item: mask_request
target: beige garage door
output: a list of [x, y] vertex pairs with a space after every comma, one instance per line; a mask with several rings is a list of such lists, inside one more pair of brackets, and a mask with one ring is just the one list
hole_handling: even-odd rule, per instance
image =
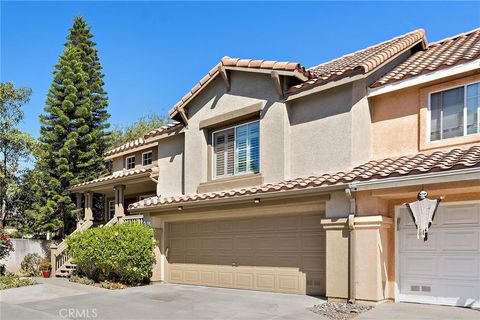
[[206, 221], [178, 222], [167, 224], [167, 242], [168, 250], [167, 281], [172, 283], [191, 284], [279, 292], [325, 295], [325, 234], [320, 225], [321, 215], [298, 215]]

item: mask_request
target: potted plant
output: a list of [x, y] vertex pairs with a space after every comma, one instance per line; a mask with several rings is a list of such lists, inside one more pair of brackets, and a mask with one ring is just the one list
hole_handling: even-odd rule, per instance
[[48, 258], [44, 258], [41, 263], [39, 268], [42, 273], [43, 277], [45, 278], [49, 278], [51, 275], [51, 264], [49, 259]]

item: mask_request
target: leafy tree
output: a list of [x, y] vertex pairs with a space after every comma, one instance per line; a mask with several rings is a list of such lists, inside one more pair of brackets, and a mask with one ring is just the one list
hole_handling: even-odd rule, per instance
[[133, 123], [127, 126], [117, 126], [112, 130], [110, 140], [110, 147], [115, 147], [127, 142], [141, 137], [148, 132], [152, 130], [160, 127], [168, 123], [168, 118], [157, 114], [151, 111], [150, 113], [142, 117]]
[[18, 180], [17, 175], [20, 170], [19, 163], [28, 157], [34, 140], [26, 133], [21, 131], [18, 126], [24, 117], [22, 106], [28, 103], [31, 93], [31, 89], [22, 87], [16, 88], [12, 82], [7, 83], [0, 83], [0, 182], [0, 223], [3, 227], [7, 219], [15, 210], [15, 205], [13, 199]]

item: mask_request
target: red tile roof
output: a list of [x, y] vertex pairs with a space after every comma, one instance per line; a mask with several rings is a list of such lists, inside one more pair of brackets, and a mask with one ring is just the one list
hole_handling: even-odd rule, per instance
[[170, 123], [159, 128], [153, 130], [147, 133], [142, 137], [128, 142], [122, 145], [109, 150], [104, 153], [104, 156], [108, 157], [113, 155], [139, 147], [143, 146], [153, 141], [149, 138], [153, 138], [162, 134], [172, 132], [183, 127], [183, 125], [177, 122], [173, 123]]
[[407, 60], [396, 67], [373, 84], [372, 87], [378, 87], [387, 84], [438, 70], [480, 58], [480, 28], [445, 39], [434, 43], [430, 43], [426, 49], [417, 52], [408, 58]]
[[470, 168], [476, 167], [480, 168], [480, 144], [466, 149], [454, 149], [447, 151], [438, 151], [427, 154], [422, 153], [411, 156], [407, 156], [370, 161], [347, 172], [340, 172], [332, 174], [326, 174], [319, 176], [314, 176], [267, 184], [257, 187], [236, 190], [188, 195], [181, 195], [174, 197], [155, 197], [143, 200], [130, 205], [129, 209], [137, 209], [147, 207], [159, 207], [163, 205], [181, 204], [187, 202], [212, 200], [246, 196], [253, 195], [302, 189], [315, 188], [331, 185], [338, 185], [361, 181], [378, 180], [388, 178], [437, 172]]
[[196, 93], [202, 88], [219, 73], [219, 66], [231, 67], [248, 68], [253, 70], [258, 69], [283, 70], [284, 71], [296, 71], [304, 75], [305, 77], [310, 78], [314, 76], [300, 64], [296, 62], [284, 62], [261, 60], [246, 59], [232, 58], [225, 55], [218, 64], [213, 67], [184, 97], [175, 104], [173, 108], [169, 110], [169, 115], [172, 117], [178, 109], [184, 106], [193, 96]]
[[290, 88], [286, 94], [292, 94], [309, 89], [315, 86], [342, 79], [342, 78], [359, 74], [366, 74], [371, 71], [376, 69], [391, 58], [407, 49], [419, 44], [426, 45], [425, 33], [423, 29], [419, 29], [414, 31], [389, 40], [327, 62], [310, 68], [307, 70], [315, 75], [316, 77], [305, 82]]
[[138, 176], [147, 176], [153, 173], [159, 172], [157, 168], [142, 168], [138, 169], [135, 169], [116, 172], [110, 175], [99, 178], [82, 183], [71, 186], [69, 190], [73, 191], [79, 188], [109, 181], [114, 181], [123, 178]]

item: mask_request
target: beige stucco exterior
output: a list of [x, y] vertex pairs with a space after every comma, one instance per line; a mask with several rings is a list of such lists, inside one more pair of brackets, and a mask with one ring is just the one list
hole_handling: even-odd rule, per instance
[[[372, 74], [292, 100], [281, 98], [271, 74], [240, 71], [228, 71], [228, 86], [220, 75], [215, 78], [189, 101], [185, 109], [187, 120], [183, 132], [158, 140], [156, 146], [135, 151], [136, 165], [141, 165], [141, 155], [146, 149], [154, 151], [153, 167], [158, 168], [157, 181], [149, 180], [148, 189], [153, 189], [158, 197], [166, 197], [235, 190], [302, 177], [349, 170], [367, 161], [480, 143], [480, 134], [432, 144], [427, 139], [427, 97], [430, 92], [480, 80], [479, 71], [402, 89], [368, 98], [368, 86], [408, 54], [404, 53]], [[480, 181], [459, 181], [423, 183], [413, 181], [406, 187], [378, 186], [367, 190], [344, 184], [328, 190], [310, 194], [299, 192], [287, 197], [266, 196], [235, 198], [221, 202], [193, 202], [184, 204], [135, 209], [133, 213], [142, 213], [146, 221], [154, 227], [159, 246], [156, 251], [155, 280], [271, 291], [322, 294], [335, 301], [354, 301], [371, 304], [395, 299], [396, 264], [395, 247], [395, 207], [416, 198], [416, 194], [422, 186], [430, 192], [430, 197], [447, 196], [446, 201], [480, 200]], [[249, 264], [238, 269], [230, 264], [240, 259], [237, 251], [243, 242], [237, 240], [242, 237], [258, 238], [261, 232], [235, 229], [235, 222], [246, 220], [253, 231], [261, 221], [266, 221], [265, 242], [274, 244], [275, 232], [284, 217], [295, 217], [292, 223], [301, 223], [303, 216], [314, 217], [318, 227], [290, 230], [291, 242], [302, 243], [302, 233], [322, 235], [316, 243], [318, 254], [313, 254], [316, 265], [312, 270], [323, 273], [314, 290], [309, 293], [308, 272], [301, 271], [304, 265], [284, 266], [277, 256], [266, 262], [253, 254], [246, 254]], [[212, 135], [214, 131], [250, 121], [260, 121], [260, 172], [226, 179], [212, 179]], [[218, 263], [219, 256], [207, 261], [192, 249], [200, 249], [207, 253], [222, 251], [231, 262]], [[128, 152], [113, 158], [113, 171], [123, 171]], [[148, 184], [142, 180], [139, 184], [127, 183], [125, 190], [139, 196], [139, 186]], [[183, 258], [175, 262], [167, 256], [170, 249], [180, 253]], [[203, 221], [212, 226], [209, 238], [200, 231]], [[303, 252], [299, 258], [312, 254], [300, 244], [293, 251]], [[293, 280], [286, 286], [278, 286], [280, 275]], [[232, 245], [227, 248], [211, 243], [221, 238]], [[232, 233], [216, 232], [226, 225], [230, 226]], [[252, 280], [265, 275], [262, 286]], [[285, 254], [281, 249], [271, 247], [270, 251]], [[172, 238], [181, 246], [173, 249]], [[194, 231], [186, 232], [187, 225], [194, 226]], [[184, 230], [173, 232], [174, 226]], [[206, 238], [211, 242], [202, 247]], [[235, 280], [240, 275], [244, 281]]]
[[452, 88], [480, 80], [480, 71], [474, 71], [426, 83], [387, 93], [369, 98], [372, 117], [373, 158], [376, 159], [413, 154], [423, 151], [438, 150], [460, 146], [467, 146], [480, 142], [480, 135], [467, 136], [434, 143], [428, 141], [428, 97], [429, 93]]

